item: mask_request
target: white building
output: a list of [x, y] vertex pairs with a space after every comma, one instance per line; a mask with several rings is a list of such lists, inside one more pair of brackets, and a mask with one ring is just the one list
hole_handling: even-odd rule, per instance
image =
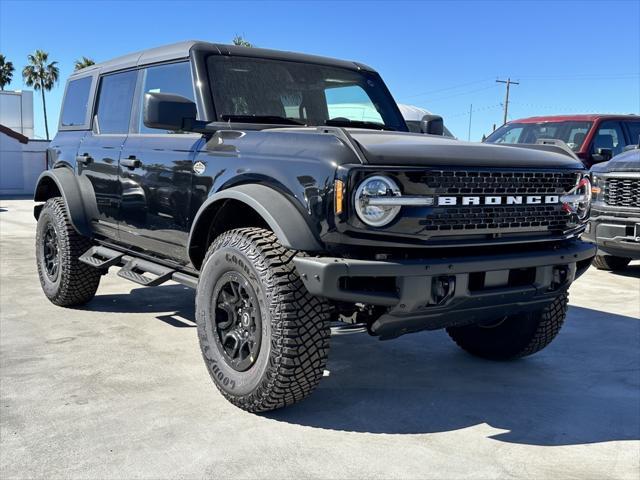
[[34, 132], [33, 91], [0, 91], [0, 195], [33, 195], [36, 181], [41, 172], [46, 169], [46, 151], [49, 141], [34, 139]]
[[34, 122], [33, 91], [0, 91], [0, 124], [13, 130], [29, 138], [34, 138]]

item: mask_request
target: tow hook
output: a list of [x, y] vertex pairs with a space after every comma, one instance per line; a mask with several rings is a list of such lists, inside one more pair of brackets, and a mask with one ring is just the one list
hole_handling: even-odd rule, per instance
[[455, 291], [455, 276], [440, 276], [433, 279], [432, 286], [432, 299], [435, 305], [441, 305], [447, 302], [453, 295]]

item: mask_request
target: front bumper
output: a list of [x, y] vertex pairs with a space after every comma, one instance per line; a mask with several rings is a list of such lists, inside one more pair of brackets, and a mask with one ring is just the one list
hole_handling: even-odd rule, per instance
[[517, 313], [538, 310], [566, 291], [571, 283], [588, 268], [597, 250], [591, 243], [574, 240], [556, 248], [517, 253], [396, 261], [381, 261], [320, 257], [297, 257], [293, 260], [309, 293], [342, 302], [367, 304], [386, 307], [386, 311], [372, 324], [371, 331], [385, 339], [415, 331], [482, 322]]
[[606, 254], [634, 259], [640, 259], [640, 212], [622, 211], [613, 212], [599, 211], [592, 213], [587, 229], [583, 235], [583, 239], [593, 243], [596, 243], [600, 252]]

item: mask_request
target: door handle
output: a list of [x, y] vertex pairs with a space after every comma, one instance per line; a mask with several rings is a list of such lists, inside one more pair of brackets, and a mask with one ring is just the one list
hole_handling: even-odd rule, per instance
[[92, 158], [86, 153], [85, 154], [76, 156], [76, 162], [80, 164], [86, 165], [92, 162]]
[[134, 156], [129, 156], [128, 158], [120, 160], [120, 164], [125, 167], [132, 169], [139, 168], [141, 165], [141, 161]]

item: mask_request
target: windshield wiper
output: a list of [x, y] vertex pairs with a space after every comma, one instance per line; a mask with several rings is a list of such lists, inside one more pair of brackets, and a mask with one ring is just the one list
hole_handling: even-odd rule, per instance
[[330, 126], [338, 126], [355, 127], [380, 130], [395, 131], [395, 129], [387, 126], [383, 124], [376, 122], [364, 121], [352, 120], [344, 118], [345, 119], [330, 119], [325, 121], [325, 125]]
[[222, 119], [225, 121], [238, 122], [255, 123], [274, 124], [297, 125], [303, 125], [305, 124], [285, 117], [271, 115], [222, 115]]

